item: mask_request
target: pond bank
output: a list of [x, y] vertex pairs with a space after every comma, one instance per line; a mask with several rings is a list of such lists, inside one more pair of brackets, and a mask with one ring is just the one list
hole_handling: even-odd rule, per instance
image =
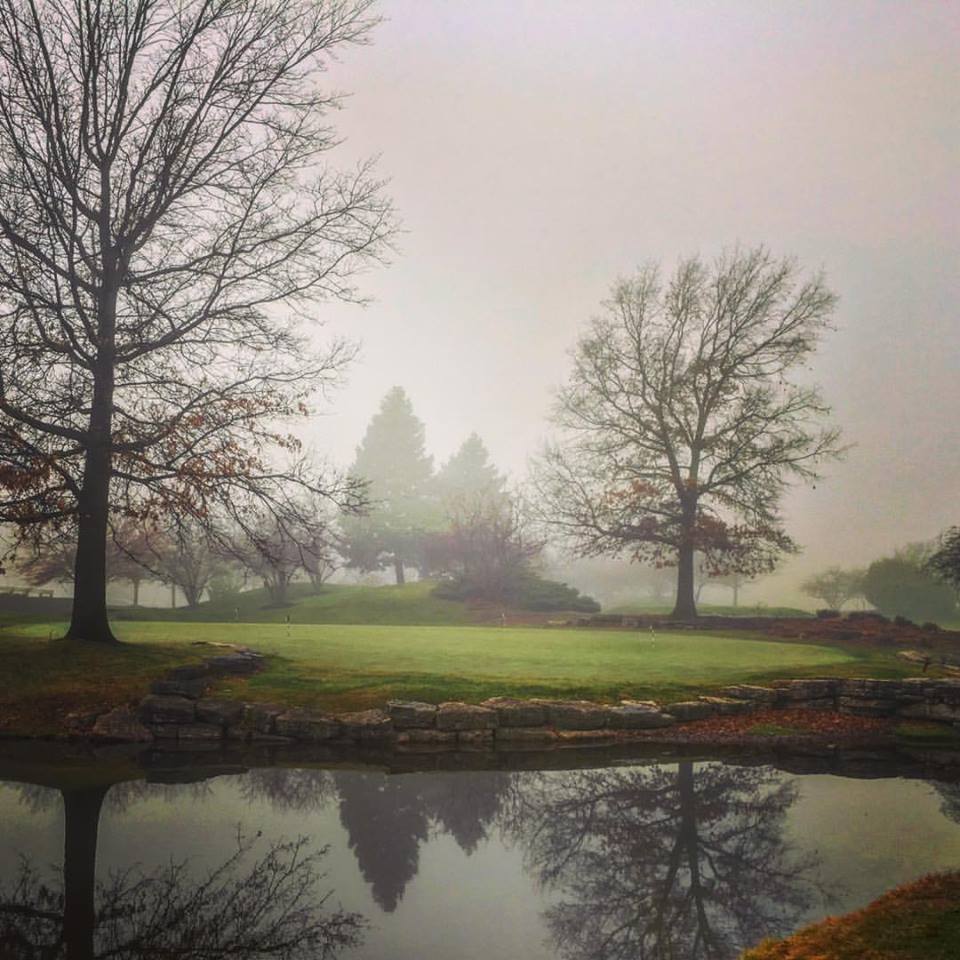
[[123, 706], [89, 719], [75, 734], [97, 740], [154, 743], [161, 749], [183, 743], [247, 742], [372, 744], [398, 749], [474, 747], [478, 748], [533, 749], [561, 745], [643, 740], [660, 742], [749, 743], [758, 736], [816, 742], [861, 741], [882, 742], [891, 738], [895, 720], [960, 726], [960, 679], [913, 678], [898, 680], [862, 678], [818, 678], [773, 681], [770, 685], [734, 684], [721, 689], [720, 695], [670, 703], [629, 700], [610, 705], [581, 700], [490, 698], [478, 704], [458, 702], [389, 701], [383, 708], [335, 714], [312, 712], [283, 705], [210, 698], [206, 694], [212, 684], [225, 677], [250, 675], [263, 669], [264, 657], [246, 648], [210, 657], [197, 665], [177, 668], [152, 684], [151, 693], [133, 710]]

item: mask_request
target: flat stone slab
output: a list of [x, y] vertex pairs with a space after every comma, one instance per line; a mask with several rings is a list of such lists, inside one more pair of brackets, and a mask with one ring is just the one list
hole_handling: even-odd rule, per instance
[[510, 727], [523, 728], [542, 726], [547, 723], [547, 711], [545, 706], [540, 703], [519, 699], [503, 697], [495, 697], [482, 702], [481, 706], [496, 711], [500, 728]]
[[260, 656], [250, 653], [237, 653], [210, 658], [206, 663], [208, 672], [219, 675], [242, 675], [257, 672], [261, 667], [264, 659]]
[[257, 703], [244, 703], [241, 724], [253, 733], [264, 734], [273, 734], [275, 730], [275, 724], [276, 718], [287, 712], [287, 708], [275, 704]]
[[340, 724], [335, 718], [325, 715], [312, 714], [301, 710], [296, 710], [282, 713], [274, 718], [274, 731], [277, 735], [310, 742], [318, 742], [334, 739], [340, 735]]
[[223, 731], [222, 726], [202, 723], [194, 723], [192, 724], [181, 724], [177, 726], [177, 737], [178, 741], [209, 741], [222, 739], [223, 735]]
[[799, 709], [817, 711], [829, 711], [838, 709], [838, 704], [836, 698], [832, 697], [825, 697], [816, 699], [802, 700], [791, 700], [784, 703], [783, 707], [787, 709]]
[[501, 726], [496, 731], [496, 742], [537, 743], [547, 743], [557, 739], [557, 734], [553, 729], [543, 726], [527, 727]]
[[180, 696], [195, 700], [201, 698], [209, 683], [209, 678], [203, 677], [181, 680], [173, 679], [160, 679], [152, 682], [150, 688], [151, 694], [166, 696]]
[[195, 717], [195, 702], [188, 698], [177, 696], [149, 695], [141, 701], [138, 711], [141, 720], [147, 724], [171, 724], [192, 723]]
[[837, 701], [838, 708], [841, 712], [853, 715], [873, 717], [891, 715], [896, 712], [898, 705], [896, 699], [840, 696]]
[[902, 681], [886, 679], [869, 679], [851, 678], [841, 680], [838, 689], [839, 696], [846, 698], [881, 699], [894, 699], [902, 692], [906, 693], [910, 689], [903, 687]]
[[650, 729], [671, 726], [676, 722], [675, 718], [653, 706], [637, 703], [630, 703], [608, 708], [608, 724], [613, 729]]
[[478, 729], [474, 730], [465, 730], [457, 732], [457, 742], [459, 746], [476, 747], [488, 747], [493, 744], [495, 732], [493, 729]]
[[606, 707], [587, 701], [552, 701], [542, 700], [537, 702], [545, 707], [547, 714], [547, 724], [554, 727], [558, 730], [598, 730], [606, 727], [608, 720], [608, 712]]
[[897, 715], [906, 718], [915, 718], [949, 722], [960, 721], [960, 705], [943, 702], [933, 702], [931, 703], [918, 703], [900, 707], [897, 711]]
[[464, 730], [495, 729], [498, 725], [498, 717], [496, 711], [481, 706], [459, 702], [445, 702], [440, 704], [437, 711], [436, 724], [438, 729], [459, 731]]
[[436, 721], [437, 709], [435, 705], [423, 702], [390, 700], [387, 704], [387, 712], [395, 728], [399, 730], [426, 728], [433, 728]]
[[341, 714], [336, 719], [340, 725], [340, 735], [344, 738], [363, 741], [390, 739], [394, 733], [393, 722], [388, 714], [378, 709], [371, 709], [363, 711]]
[[711, 706], [716, 714], [721, 715], [737, 715], [755, 710], [757, 705], [755, 701], [743, 700], [735, 698], [710, 696], [699, 696], [698, 700]]
[[721, 692], [724, 696], [736, 699], [766, 702], [775, 702], [778, 698], [778, 690], [768, 687], [750, 684], [735, 684], [722, 688]]
[[833, 697], [837, 694], [839, 683], [836, 679], [821, 679], [800, 679], [776, 681], [771, 685], [789, 700], [812, 700]]
[[682, 701], [665, 705], [663, 710], [678, 720], [685, 721], [697, 720], [715, 716], [718, 712], [712, 704], [699, 701]]
[[198, 722], [226, 726], [238, 724], [242, 720], [244, 713], [244, 704], [239, 701], [231, 701], [211, 699], [201, 699], [196, 702], [196, 718]]
[[423, 728], [414, 728], [398, 733], [395, 741], [399, 744], [445, 745], [456, 743], [457, 739], [457, 732]]
[[95, 738], [123, 742], [151, 742], [154, 738], [152, 733], [140, 721], [136, 714], [127, 707], [118, 707], [98, 717], [93, 726], [91, 733]]

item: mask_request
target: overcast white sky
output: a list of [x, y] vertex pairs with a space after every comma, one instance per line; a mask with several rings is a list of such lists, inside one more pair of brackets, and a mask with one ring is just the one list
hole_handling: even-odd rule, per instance
[[551, 391], [567, 375], [567, 350], [616, 277], [653, 258], [670, 266], [679, 254], [714, 254], [732, 243], [763, 244], [825, 273], [840, 298], [836, 331], [825, 343], [812, 369], [854, 449], [816, 490], [796, 490], [785, 505], [789, 529], [806, 549], [793, 574], [831, 562], [856, 563], [960, 521], [960, 208], [960, 0], [881, 2], [854, 0], [685, 2], [628, 0], [384, 0], [372, 45], [351, 51], [330, 73], [333, 84], [353, 94], [334, 122], [346, 140], [338, 162], [377, 153], [405, 230], [392, 265], [362, 280], [375, 302], [365, 309], [325, 307], [329, 328], [363, 340], [362, 358], [314, 433], [315, 444], [345, 464], [385, 391], [403, 384], [427, 427], [429, 449], [443, 460], [472, 429], [482, 434], [498, 464], [519, 479], [546, 434]]

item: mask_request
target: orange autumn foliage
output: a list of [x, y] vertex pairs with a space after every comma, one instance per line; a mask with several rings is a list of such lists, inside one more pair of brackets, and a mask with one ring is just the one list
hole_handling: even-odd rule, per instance
[[766, 941], [742, 954], [740, 960], [952, 960], [960, 956], [960, 871], [931, 875], [888, 892], [861, 910], [839, 917], [828, 918], [783, 940]]

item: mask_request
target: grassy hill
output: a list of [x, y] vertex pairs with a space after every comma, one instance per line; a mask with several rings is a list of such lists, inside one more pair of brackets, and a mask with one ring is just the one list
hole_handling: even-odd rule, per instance
[[244, 623], [442, 625], [475, 624], [491, 617], [490, 609], [461, 602], [432, 597], [433, 582], [421, 581], [398, 586], [325, 585], [319, 594], [313, 594], [307, 584], [293, 584], [288, 605], [274, 607], [264, 589], [247, 591], [226, 602], [205, 602], [193, 609], [182, 607], [175, 609], [133, 607], [117, 608], [112, 611], [113, 620]]

